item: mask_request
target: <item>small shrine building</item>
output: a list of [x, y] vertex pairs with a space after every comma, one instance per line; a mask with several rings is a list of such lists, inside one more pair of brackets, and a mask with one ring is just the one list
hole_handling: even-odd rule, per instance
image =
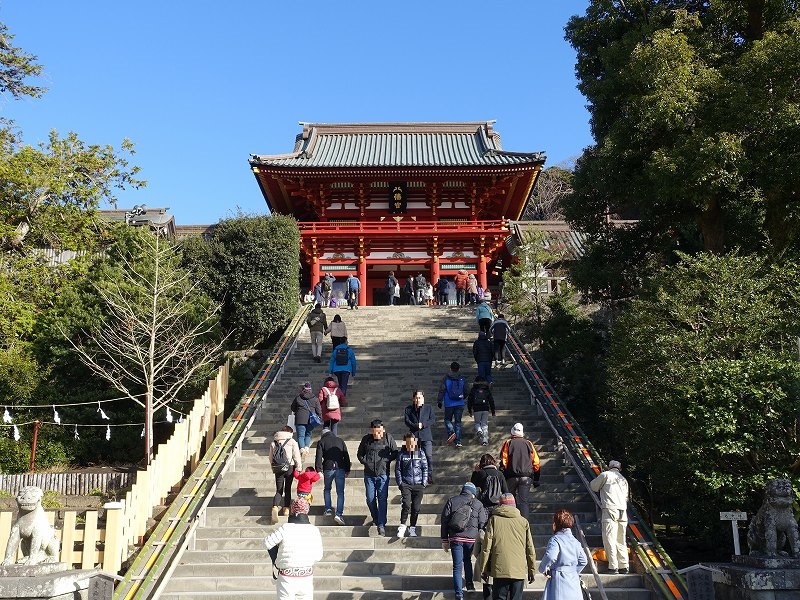
[[272, 155], [251, 155], [250, 165], [271, 212], [295, 216], [300, 228], [304, 289], [310, 289], [325, 273], [332, 273], [340, 283], [351, 273], [361, 281], [360, 305], [385, 303], [384, 284], [391, 270], [402, 284], [407, 276], [421, 273], [434, 284], [441, 276], [454, 276], [460, 268], [476, 274], [481, 287], [488, 288], [490, 270], [502, 251], [510, 232], [509, 221], [519, 219], [546, 159], [543, 152], [511, 152], [502, 149], [499, 135], [493, 128], [493, 121], [449, 123], [361, 123], [343, 124], [303, 123], [292, 153]]

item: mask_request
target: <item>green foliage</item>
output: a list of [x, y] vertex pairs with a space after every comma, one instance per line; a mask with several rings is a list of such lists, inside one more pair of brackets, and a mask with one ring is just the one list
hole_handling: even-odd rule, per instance
[[204, 276], [207, 293], [222, 303], [221, 323], [234, 347], [259, 347], [276, 331], [287, 324], [297, 310], [299, 298], [299, 231], [293, 218], [281, 215], [261, 216], [239, 216], [221, 221], [216, 227], [208, 250], [193, 248], [191, 268]]
[[60, 499], [60, 495], [58, 491], [54, 490], [47, 490], [44, 491], [41, 503], [42, 507], [46, 509], [50, 509], [63, 508], [64, 504]]
[[[738, 247], [749, 253], [766, 249], [779, 257], [795, 246], [800, 230], [796, 178], [800, 161], [800, 99], [795, 91], [800, 72], [800, 33], [796, 2], [769, 0], [746, 11], [738, 1], [676, 3], [672, 0], [652, 0], [623, 4], [606, 0], [592, 0], [584, 16], [571, 18], [566, 30], [567, 38], [577, 51], [579, 87], [590, 102], [591, 124], [595, 142], [577, 162], [573, 184], [574, 193], [562, 200], [567, 218], [590, 236], [589, 246], [604, 256], [591, 252], [587, 259], [593, 265], [604, 262], [607, 269], [584, 268], [576, 281], [582, 290], [608, 301], [627, 297], [658, 269], [675, 261], [675, 251], [693, 252], [699, 248], [722, 253]], [[639, 219], [639, 223], [620, 230], [604, 223], [607, 214]]]
[[24, 96], [39, 97], [47, 90], [43, 88], [25, 83], [28, 78], [40, 75], [42, 69], [41, 65], [36, 64], [37, 57], [26, 53], [21, 49], [12, 45], [12, 41], [15, 36], [9, 33], [8, 28], [4, 23], [0, 22], [0, 93], [9, 93], [16, 99]]
[[30, 448], [26, 443], [13, 441], [15, 440], [9, 436], [11, 432], [7, 427], [2, 429], [3, 434], [0, 438], [0, 472], [9, 473], [19, 473], [28, 471], [30, 457]]
[[800, 330], [795, 314], [800, 293], [800, 270], [797, 265], [775, 266], [760, 256], [734, 253], [723, 257], [702, 253], [695, 257], [683, 256], [680, 263], [657, 274], [613, 326], [608, 362], [610, 395], [603, 411], [603, 424], [613, 434], [615, 455], [627, 457], [634, 472], [647, 479], [651, 504], [660, 515], [700, 532], [716, 525], [718, 510], [756, 510], [764, 482], [772, 477], [789, 475], [790, 467], [800, 453], [798, 434], [800, 410], [800, 365], [796, 357], [796, 338]]

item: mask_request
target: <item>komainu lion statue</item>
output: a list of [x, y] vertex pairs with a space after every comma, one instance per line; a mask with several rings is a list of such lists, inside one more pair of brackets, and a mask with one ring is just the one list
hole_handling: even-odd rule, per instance
[[24, 557], [19, 564], [26, 565], [33, 565], [58, 562], [59, 556], [59, 543], [54, 528], [50, 525], [45, 512], [40, 504], [44, 493], [38, 486], [26, 486], [19, 490], [16, 498], [19, 509], [19, 515], [11, 530], [6, 549], [5, 558], [1, 565], [6, 566], [14, 564], [18, 549], [21, 545]]
[[748, 543], [750, 550], [750, 555], [759, 556], [791, 556], [795, 558], [800, 558], [800, 536], [798, 532], [798, 525], [792, 510], [793, 497], [791, 481], [785, 479], [773, 479], [765, 485], [765, 499], [761, 507], [750, 523], [748, 530]]

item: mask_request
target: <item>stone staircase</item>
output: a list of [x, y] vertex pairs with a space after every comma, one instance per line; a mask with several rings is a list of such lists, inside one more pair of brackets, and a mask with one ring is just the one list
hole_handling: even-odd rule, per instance
[[[490, 419], [490, 444], [485, 449], [474, 439], [472, 421], [465, 412], [463, 449], [447, 446], [439, 409], [440, 424], [434, 432], [434, 484], [427, 487], [417, 528], [420, 538], [396, 538], [401, 496], [391, 477], [387, 537], [370, 537], [368, 524], [372, 521], [364, 501], [363, 471], [355, 459], [356, 449], [372, 418], [379, 417], [400, 446], [404, 428], [402, 415], [414, 389], [423, 389], [427, 402], [435, 404], [439, 382], [453, 360], [459, 361], [468, 384], [476, 373], [470, 349], [478, 331], [472, 310], [455, 307], [363, 307], [356, 311], [330, 309], [329, 321], [337, 311], [345, 321], [358, 363], [357, 379], [352, 380], [338, 433], [347, 443], [354, 466], [346, 483], [345, 526], [336, 525], [330, 517], [323, 516], [322, 481], [315, 484], [310, 520], [321, 528], [325, 558], [315, 566], [315, 598], [320, 600], [419, 599], [453, 598], [451, 556], [440, 548], [440, 512], [445, 500], [459, 492], [483, 452], [497, 453], [515, 421], [524, 423], [526, 435], [536, 443], [542, 465], [542, 486], [532, 491], [531, 518], [537, 557], [541, 556], [551, 533], [552, 516], [556, 508], [566, 507], [579, 515], [592, 545], [601, 545], [593, 502], [574, 473], [555, 451], [555, 437], [529, 403], [527, 391], [510, 365], [493, 371], [497, 417]], [[304, 331], [281, 379], [272, 389], [265, 409], [248, 434], [234, 472], [227, 472], [208, 508], [204, 526], [198, 528], [194, 545], [182, 555], [161, 597], [181, 600], [202, 599], [262, 598], [274, 590], [271, 562], [262, 541], [274, 527], [268, 523], [275, 486], [267, 458], [272, 434], [286, 422], [289, 404], [304, 380], [310, 380], [317, 390], [327, 373], [327, 363], [317, 364], [311, 358], [308, 334]], [[610, 600], [649, 600], [651, 595], [638, 575], [603, 575], [602, 581]], [[539, 575], [532, 586], [527, 586], [524, 598], [540, 598], [545, 578]], [[588, 586], [599, 597], [588, 568], [583, 576]], [[307, 461], [313, 461], [313, 447], [320, 434], [317, 429]], [[482, 598], [480, 591], [465, 594], [465, 598]], [[476, 588], [482, 589], [476, 573]]]

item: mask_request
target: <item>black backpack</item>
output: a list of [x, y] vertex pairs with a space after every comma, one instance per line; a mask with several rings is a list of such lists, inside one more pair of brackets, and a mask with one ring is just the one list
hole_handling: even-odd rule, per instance
[[499, 476], [488, 476], [485, 482], [485, 489], [481, 492], [480, 499], [484, 506], [494, 506], [499, 505], [502, 494], [502, 490]]
[[335, 353], [335, 364], [338, 366], [343, 366], [348, 365], [349, 361], [349, 357], [348, 348], [340, 346], [336, 348]]
[[285, 448], [286, 444], [290, 441], [290, 437], [280, 444], [277, 440], [273, 441], [274, 448], [272, 460], [272, 468], [274, 473], [285, 473], [289, 471], [292, 465], [292, 462], [286, 453]]
[[448, 524], [448, 531], [452, 533], [460, 533], [464, 531], [468, 528], [472, 515], [472, 502], [471, 500], [452, 512]]

